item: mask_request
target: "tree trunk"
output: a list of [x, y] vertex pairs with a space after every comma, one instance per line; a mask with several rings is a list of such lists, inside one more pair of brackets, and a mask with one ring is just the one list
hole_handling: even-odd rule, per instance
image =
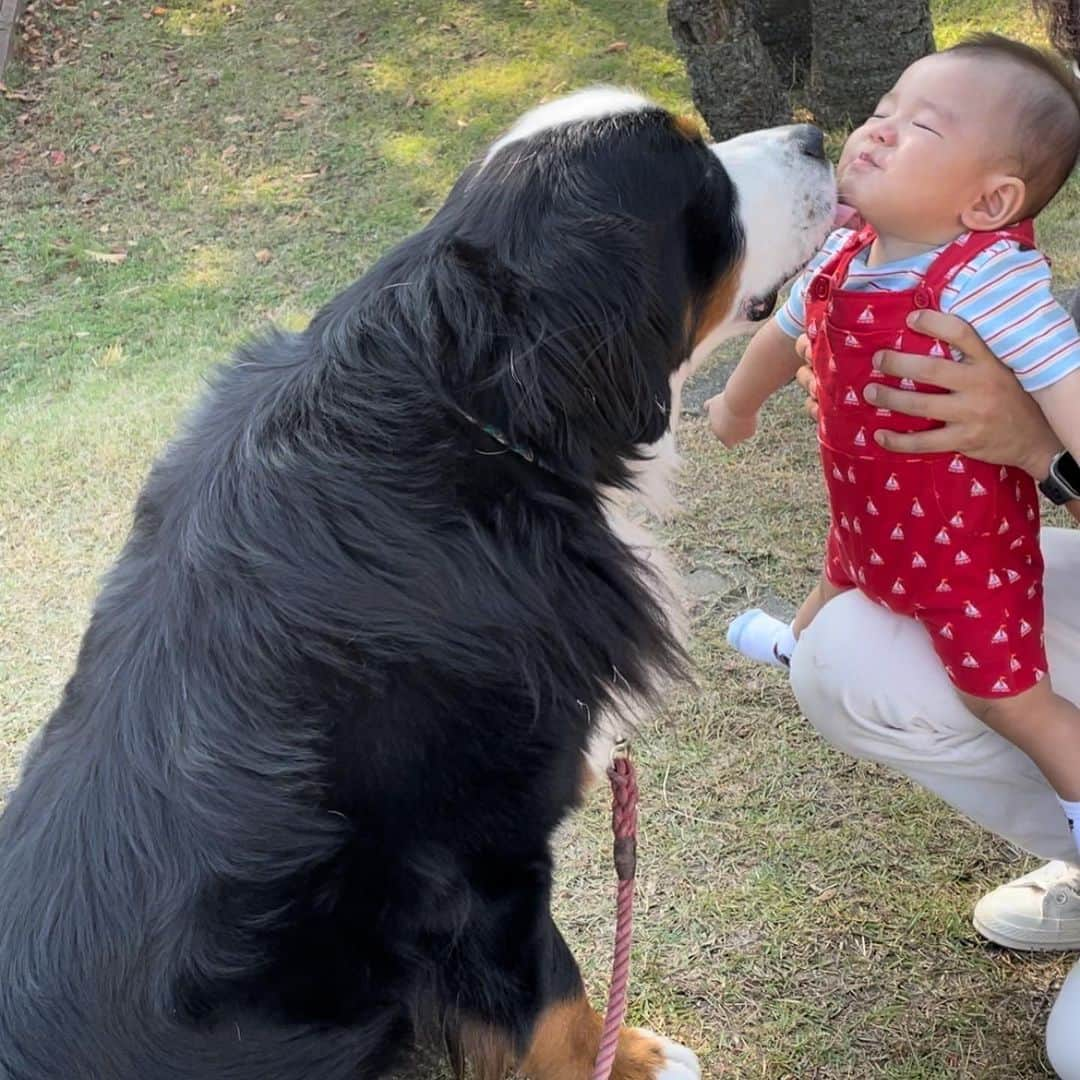
[[799, 105], [808, 105], [818, 123], [831, 128], [862, 122], [908, 64], [934, 50], [928, 0], [669, 0], [668, 17], [674, 39], [687, 67], [695, 103], [716, 139], [724, 139], [747, 130], [791, 122], [792, 91]]
[[790, 115], [785, 86], [754, 24], [755, 11], [743, 0], [671, 0], [668, 7], [668, 17], [674, 39], [688, 69], [695, 104], [708, 125], [713, 139], [722, 140], [744, 131], [784, 122]]
[[808, 77], [812, 50], [811, 0], [747, 0], [751, 13], [752, 23], [776, 68], [782, 84], [788, 90], [803, 84]]
[[811, 105], [818, 123], [830, 127], [861, 123], [873, 110], [881, 96], [891, 87], [904, 69], [917, 59], [934, 51], [933, 34], [928, 0], [812, 0], [813, 46], [809, 86]]

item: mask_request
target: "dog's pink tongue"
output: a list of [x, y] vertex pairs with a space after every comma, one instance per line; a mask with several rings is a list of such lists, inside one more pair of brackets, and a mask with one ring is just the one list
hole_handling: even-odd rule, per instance
[[857, 211], [854, 207], [838, 202], [836, 208], [834, 219], [834, 228], [859, 228], [861, 220]]

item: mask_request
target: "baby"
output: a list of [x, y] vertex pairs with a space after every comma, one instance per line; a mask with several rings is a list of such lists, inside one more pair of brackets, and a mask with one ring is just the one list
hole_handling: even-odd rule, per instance
[[[837, 229], [797, 282], [787, 303], [753, 339], [722, 393], [707, 404], [712, 432], [729, 447], [753, 435], [757, 413], [767, 397], [791, 379], [800, 363], [794, 339], [807, 334], [819, 401], [819, 446], [832, 511], [823, 576], [789, 627], [758, 610], [746, 612], [730, 626], [729, 641], [752, 658], [787, 664], [801, 631], [828, 600], [851, 587], [923, 625], [966, 707], [1033, 758], [1057, 793], [1070, 823], [1080, 820], [1080, 709], [1053, 692], [1045, 655], [1037, 493], [1027, 474], [949, 453], [914, 457], [888, 453], [877, 444], [877, 429], [913, 431], [936, 425], [873, 407], [875, 381], [894, 382], [874, 368], [874, 354], [883, 349], [947, 356], [944, 345], [909, 328], [907, 317], [921, 309], [934, 307], [966, 319], [1032, 394], [1067, 450], [1080, 460], [1080, 335], [1050, 291], [1050, 267], [1035, 248], [1032, 220], [1067, 180], [1080, 153], [1080, 101], [1072, 75], [1039, 51], [994, 35], [981, 35], [912, 64], [845, 146], [838, 172], [842, 200], [866, 222], [862, 229]], [[903, 380], [901, 388], [931, 390]]]

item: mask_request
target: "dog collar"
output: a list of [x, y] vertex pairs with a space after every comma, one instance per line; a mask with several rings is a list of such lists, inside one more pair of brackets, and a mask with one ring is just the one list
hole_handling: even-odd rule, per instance
[[459, 413], [468, 421], [498, 443], [530, 464], [535, 465], [554, 475], [558, 475], [554, 469], [550, 466], [530, 447], [513, 443], [502, 431], [493, 424], [485, 423], [463, 410], [458, 409]]

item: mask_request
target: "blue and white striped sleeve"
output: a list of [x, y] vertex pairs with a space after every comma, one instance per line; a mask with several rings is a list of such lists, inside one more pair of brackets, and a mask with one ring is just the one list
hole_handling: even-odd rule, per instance
[[946, 306], [944, 294], [942, 308], [968, 321], [995, 354], [1013, 370], [1024, 389], [1031, 392], [1046, 388], [1080, 367], [1080, 335], [1071, 317], [1052, 294], [1050, 267], [1039, 252], [1010, 245], [1006, 249], [992, 252], [964, 282], [954, 301]]
[[798, 338], [805, 328], [805, 288], [821, 266], [837, 252], [851, 234], [853, 230], [845, 229], [836, 229], [826, 240], [824, 245], [810, 261], [804, 271], [796, 278], [787, 301], [775, 312], [775, 321], [780, 330], [791, 338]]

